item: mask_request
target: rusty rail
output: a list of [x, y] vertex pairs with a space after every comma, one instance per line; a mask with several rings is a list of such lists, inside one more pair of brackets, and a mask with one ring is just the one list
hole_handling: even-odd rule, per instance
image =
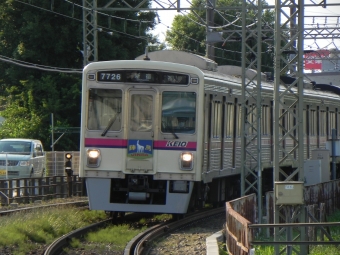
[[187, 215], [185, 218], [168, 224], [161, 224], [153, 227], [140, 234], [130, 241], [127, 245], [124, 251], [124, 255], [139, 255], [148, 254], [149, 250], [152, 246], [153, 241], [178, 229], [200, 220], [220, 214], [225, 212], [225, 208], [221, 207], [218, 208], [206, 210], [200, 212]]

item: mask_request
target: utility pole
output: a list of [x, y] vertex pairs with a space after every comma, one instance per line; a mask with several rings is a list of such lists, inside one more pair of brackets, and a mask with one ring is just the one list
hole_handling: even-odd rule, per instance
[[[276, 0], [275, 7], [276, 20], [275, 25], [275, 51], [274, 74], [274, 164], [274, 192], [275, 196], [274, 223], [290, 223], [297, 220], [302, 224], [305, 220], [305, 211], [303, 198], [299, 201], [292, 203], [293, 198], [286, 201], [280, 201], [280, 197], [275, 195], [284, 192], [288, 192], [291, 188], [297, 194], [302, 193], [304, 177], [303, 119], [303, 73], [303, 57], [304, 51], [303, 47], [304, 35], [304, 0], [290, 0], [286, 1]], [[285, 233], [287, 241], [291, 241], [296, 238], [304, 242], [306, 237], [304, 228], [299, 228], [299, 234], [294, 233], [291, 228], [280, 229], [277, 227], [274, 228], [274, 242], [282, 239], [279, 237]], [[291, 245], [284, 246], [284, 250], [280, 251], [280, 245], [274, 245], [275, 254], [281, 254], [285, 250], [288, 255], [292, 255], [294, 247]], [[287, 74], [296, 79], [291, 84], [287, 84], [281, 81], [281, 77]], [[296, 254], [307, 254], [307, 249], [306, 245], [300, 245], [300, 249]], [[289, 173], [283, 166], [290, 165], [291, 169]], [[288, 21], [282, 22], [283, 16]], [[286, 122], [281, 120], [292, 120]], [[289, 28], [285, 25], [289, 23]]]
[[[207, 0], [206, 19], [206, 33], [208, 34], [210, 31], [210, 27], [214, 26], [214, 14], [215, 4], [215, 0]], [[206, 45], [206, 57], [212, 60], [214, 60], [215, 52], [214, 46], [213, 48], [214, 43], [209, 43], [209, 41]]]
[[83, 0], [83, 66], [86, 66], [88, 63], [98, 61], [98, 40], [97, 17], [97, 0]]

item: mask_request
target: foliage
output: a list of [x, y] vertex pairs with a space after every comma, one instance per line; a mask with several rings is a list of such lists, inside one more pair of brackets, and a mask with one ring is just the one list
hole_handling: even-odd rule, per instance
[[[230, 9], [215, 11], [213, 30], [215, 32], [223, 32], [224, 38], [229, 38], [228, 40], [214, 44], [215, 50], [215, 61], [220, 65], [233, 65], [240, 66], [241, 62], [242, 42], [241, 44], [242, 30], [242, 13], [234, 9], [230, 8]], [[195, 11], [190, 11], [190, 13], [184, 16], [180, 15], [175, 16], [172, 26], [172, 29], [167, 31], [166, 40], [172, 48], [174, 50], [182, 50], [192, 52], [201, 55], [205, 55], [206, 49], [206, 27], [203, 21], [206, 20], [206, 13], [205, 9]], [[272, 71], [273, 61], [273, 56], [270, 54], [271, 48], [267, 43], [262, 43], [262, 53], [261, 57], [262, 61], [262, 71]], [[263, 26], [264, 28], [273, 27], [274, 21], [274, 12], [267, 9], [265, 9], [262, 14]], [[239, 0], [220, 0], [216, 5], [220, 7], [241, 7], [243, 1]], [[256, 19], [254, 11], [249, 11], [247, 14], [247, 26], [251, 27]], [[205, 1], [201, 0], [193, 0], [192, 4], [195, 8], [204, 5]], [[269, 37], [273, 36], [273, 30], [270, 30], [264, 34]], [[264, 1], [263, 5], [267, 5]], [[250, 46], [251, 42], [248, 43]]]
[[[40, 69], [21, 66], [6, 62], [0, 62], [0, 115], [6, 119], [0, 129], [0, 138], [32, 138], [42, 140], [46, 150], [52, 142], [51, 129], [51, 113], [54, 118], [54, 127], [80, 127], [81, 79], [81, 73], [50, 72]], [[25, 1], [6, 0], [0, 2], [0, 55], [8, 58], [14, 59], [32, 67], [36, 64], [48, 67], [82, 69], [83, 65], [82, 45], [83, 43], [82, 0], [73, 1], [78, 8], [65, 1], [54, 1], [36, 0], [29, 4]], [[152, 12], [117, 12], [98, 13], [97, 25], [107, 31], [113, 31], [112, 37], [106, 33], [98, 33], [98, 60], [133, 59], [139, 55], [143, 54], [148, 40], [151, 36], [147, 33], [155, 26], [153, 20], [156, 14]], [[67, 134], [55, 144], [55, 150], [79, 150], [79, 135]], [[104, 0], [97, 0], [97, 6], [103, 6], [108, 2]], [[126, 0], [132, 6], [136, 5], [133, 0]], [[151, 1], [146, 1], [142, 7], [147, 7]], [[111, 25], [107, 25], [110, 16], [112, 21]], [[113, 3], [111, 7], [116, 7], [120, 3]], [[112, 17], [125, 17], [116, 20]], [[60, 134], [56, 134], [57, 139]]]
[[225, 242], [219, 242], [218, 245], [219, 251], [219, 255], [227, 255], [229, 254], [227, 250], [226, 251], [226, 247]]

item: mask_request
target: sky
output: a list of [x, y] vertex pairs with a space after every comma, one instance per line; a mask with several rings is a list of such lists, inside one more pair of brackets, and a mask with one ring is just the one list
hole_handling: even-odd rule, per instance
[[[171, 28], [172, 22], [175, 15], [183, 15], [175, 11], [167, 11], [160, 10], [158, 13], [161, 23], [157, 25], [155, 30], [153, 32], [154, 35], [158, 35], [159, 40], [162, 42], [165, 40], [165, 34], [167, 29]], [[305, 7], [305, 16], [340, 16], [340, 5], [338, 6], [330, 6], [325, 8], [319, 7]], [[335, 43], [338, 49], [340, 49], [340, 38], [336, 41], [328, 40], [323, 40], [316, 42], [312, 40], [305, 40], [305, 46], [311, 46], [308, 48], [329, 48], [333, 46], [332, 43]], [[319, 3], [323, 0], [305, 0], [304, 3], [307, 4]], [[340, 4], [340, 0], [327, 0], [327, 4]], [[183, 0], [181, 2], [181, 8], [189, 7], [191, 5]], [[275, 0], [266, 0], [269, 5], [275, 5]], [[153, 1], [153, 7], [158, 7]], [[328, 24], [332, 21], [328, 20], [327, 22]], [[305, 19], [305, 24], [307, 21]]]

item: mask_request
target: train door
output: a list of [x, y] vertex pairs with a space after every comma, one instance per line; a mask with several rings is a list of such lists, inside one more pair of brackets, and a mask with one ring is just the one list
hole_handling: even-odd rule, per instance
[[133, 172], [140, 171], [144, 173], [150, 173], [153, 169], [153, 144], [155, 128], [155, 109], [157, 108], [155, 104], [155, 91], [153, 90], [133, 89], [129, 91], [128, 109], [129, 109], [128, 119], [127, 156], [127, 169]]

